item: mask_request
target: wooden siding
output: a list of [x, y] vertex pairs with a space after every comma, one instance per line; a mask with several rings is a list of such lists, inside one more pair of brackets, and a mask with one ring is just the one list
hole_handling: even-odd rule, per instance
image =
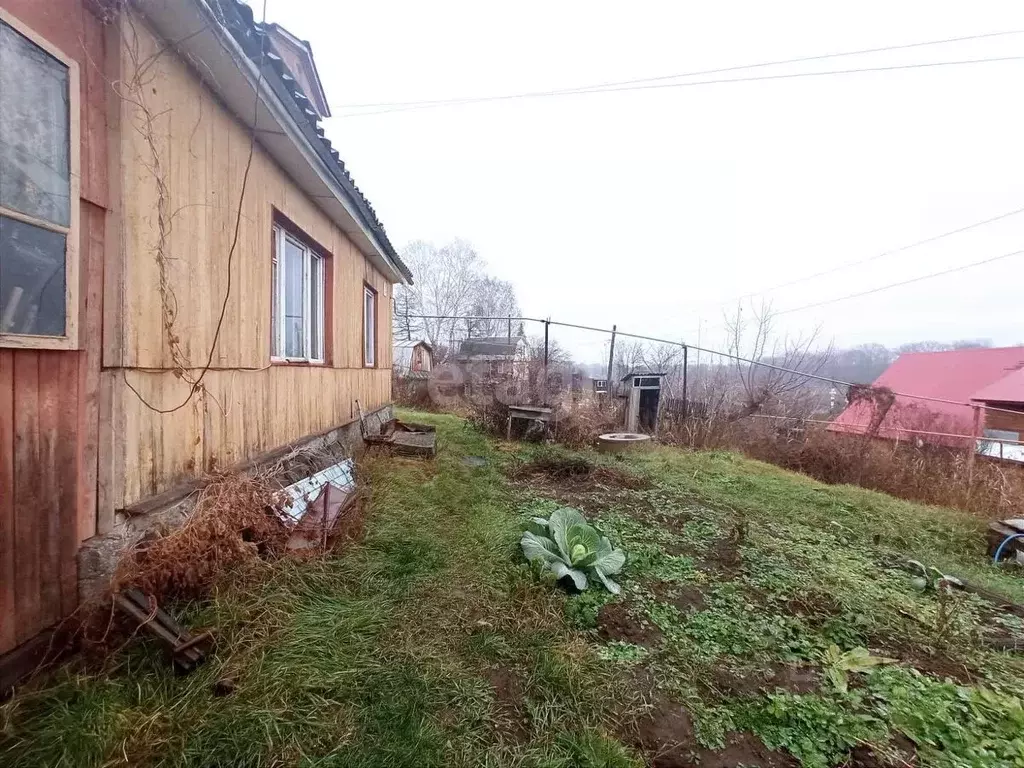
[[[984, 427], [988, 429], [1019, 432], [1024, 437], [1024, 406], [1019, 404], [994, 402], [986, 404], [993, 408], [984, 410]], [[1012, 414], [1006, 411], [1017, 411]], [[1001, 410], [992, 410], [996, 408]]]
[[[164, 261], [177, 312], [172, 328], [193, 376], [208, 358], [228, 284], [228, 263], [241, 185], [250, 146], [250, 133], [211, 95], [193, 69], [172, 54], [164, 54], [151, 66], [145, 91], [146, 107], [156, 117], [152, 132], [145, 130], [141, 109], [125, 100], [120, 104], [120, 161], [113, 184], [121, 188], [122, 245], [105, 277], [104, 371], [102, 379], [101, 419], [110, 436], [100, 461], [101, 531], [112, 523], [114, 511], [166, 490], [203, 471], [230, 466], [284, 444], [353, 420], [357, 398], [366, 410], [391, 402], [391, 284], [257, 144], [246, 188], [223, 325], [201, 393], [178, 411], [164, 415], [144, 405], [128, 384], [156, 409], [169, 409], [188, 399], [189, 387], [176, 373], [161, 308], [158, 252], [159, 210], [163, 210], [167, 235]], [[276, 209], [330, 253], [332, 281], [328, 366], [270, 365], [272, 224]], [[362, 295], [364, 281], [379, 293], [376, 369], [362, 367]], [[123, 46], [121, 65], [130, 77], [133, 45], [143, 60], [163, 44], [136, 20], [137, 42]], [[156, 183], [150, 137], [156, 149], [166, 192]]]
[[104, 27], [82, 0], [0, 0], [0, 8], [76, 61], [79, 67], [80, 165], [78, 248], [80, 349], [71, 352], [0, 348], [0, 654], [9, 651], [70, 614], [77, 605], [77, 550], [81, 541], [95, 534], [96, 514], [95, 497], [97, 412], [95, 407], [99, 380], [100, 300], [108, 196], [107, 173], [107, 123], [106, 44]]

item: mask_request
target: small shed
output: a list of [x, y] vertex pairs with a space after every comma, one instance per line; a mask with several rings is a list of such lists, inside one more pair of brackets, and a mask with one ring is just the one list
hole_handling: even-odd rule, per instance
[[425, 340], [414, 340], [397, 341], [394, 343], [393, 358], [393, 371], [395, 375], [403, 377], [422, 378], [427, 378], [432, 368], [432, 357], [433, 349], [431, 344]]
[[625, 412], [625, 427], [627, 432], [644, 432], [652, 434], [656, 433], [660, 411], [662, 382], [666, 374], [662, 372], [633, 371], [620, 379], [620, 396], [627, 400]]

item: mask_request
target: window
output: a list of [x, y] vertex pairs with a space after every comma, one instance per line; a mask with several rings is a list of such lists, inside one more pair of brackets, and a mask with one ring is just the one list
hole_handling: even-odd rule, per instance
[[74, 299], [77, 278], [76, 249], [78, 207], [77, 150], [77, 116], [72, 108], [72, 96], [77, 93], [77, 66], [0, 10], [0, 344], [48, 348], [72, 348], [77, 344]]
[[325, 361], [325, 258], [289, 231], [277, 225], [274, 230], [274, 246], [272, 272], [272, 358], [280, 360], [321, 363]]
[[376, 321], [376, 292], [368, 286], [364, 286], [363, 309], [363, 342], [364, 348], [363, 352], [364, 366], [369, 367], [375, 367]]

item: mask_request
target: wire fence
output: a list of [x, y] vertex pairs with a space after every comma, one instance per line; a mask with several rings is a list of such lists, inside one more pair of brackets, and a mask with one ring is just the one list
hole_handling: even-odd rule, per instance
[[[536, 377], [542, 389], [536, 395], [544, 401], [552, 390], [550, 372], [551, 367], [561, 368], [562, 359], [553, 359], [552, 352], [558, 350], [551, 329], [572, 329], [600, 335], [605, 338], [608, 346], [608, 362], [602, 378], [610, 391], [614, 390], [616, 374], [623, 374], [622, 370], [616, 370], [615, 345], [624, 338], [679, 350], [678, 359], [672, 359], [672, 367], [678, 370], [678, 393], [670, 393], [668, 411], [681, 411], [684, 419], [695, 405], [699, 412], [701, 405], [699, 396], [695, 398], [692, 386], [696, 367], [698, 376], [705, 375], [699, 355], [787, 375], [804, 382], [815, 382], [846, 388], [848, 398], [851, 391], [863, 390], [867, 385], [821, 374], [804, 367], [790, 367], [774, 362], [683, 341], [621, 330], [615, 325], [605, 328], [545, 318], [522, 316], [455, 315], [430, 315], [406, 313], [399, 316], [407, 329], [413, 320], [433, 320], [465, 323], [467, 328], [472, 328], [472, 323], [486, 322], [492, 327], [499, 326], [506, 330], [509, 342], [516, 338], [514, 326], [530, 323], [542, 330], [542, 346], [526, 364], [532, 363], [539, 369]], [[969, 408], [974, 415], [973, 430], [961, 432], [893, 424], [890, 429], [903, 434], [971, 441], [985, 439], [981, 429], [987, 414], [1009, 414], [1024, 421], [1024, 410], [1016, 410], [976, 401], [962, 401], [910, 392], [887, 390], [896, 399]], [[849, 431], [868, 431], [878, 425], [847, 423], [842, 426]], [[1024, 445], [1024, 440], [998, 437], [998, 442], [1010, 445]], [[806, 418], [807, 423], [831, 424], [829, 420]], [[473, 365], [473, 358], [461, 359], [456, 353], [453, 358], [464, 364]], [[496, 394], [517, 397], [521, 392], [500, 391]], [[567, 389], [571, 387], [563, 382], [556, 382], [555, 389]], [[772, 418], [795, 418], [773, 414]], [[500, 370], [489, 360], [491, 370]], [[461, 382], [453, 380], [449, 383], [454, 386]], [[698, 355], [696, 360], [691, 359], [691, 353]]]

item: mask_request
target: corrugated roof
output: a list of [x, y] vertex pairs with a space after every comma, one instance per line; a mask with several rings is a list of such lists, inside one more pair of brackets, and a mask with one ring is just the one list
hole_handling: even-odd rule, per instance
[[517, 336], [510, 340], [506, 337], [483, 337], [466, 339], [461, 342], [458, 354], [459, 359], [487, 357], [498, 358], [511, 358], [515, 357], [520, 340]]
[[983, 388], [972, 395], [971, 399], [975, 401], [988, 402], [1019, 403], [1024, 405], [1024, 367], [1022, 367]]
[[373, 233], [388, 256], [407, 280], [412, 281], [412, 274], [391, 243], [371, 204], [355, 183], [330, 141], [326, 138], [317, 113], [308, 99], [297, 86], [295, 78], [281, 59], [262, 43], [263, 36], [268, 35], [273, 24], [256, 22], [251, 8], [238, 0], [210, 0], [221, 10], [221, 21], [253, 62], [259, 67], [261, 61], [270, 65], [262, 68], [267, 81], [278, 94], [289, 99], [309, 126], [310, 131], [307, 135], [309, 146], [323, 158], [334, 172], [335, 178], [352, 199], [363, 225]]
[[[942, 352], [902, 354], [872, 385], [889, 388], [895, 392], [953, 401], [963, 404], [933, 402], [898, 396], [879, 429], [878, 436], [892, 439], [905, 438], [913, 431], [943, 432], [969, 435], [973, 428], [973, 409], [968, 403], [976, 393], [1024, 365], [1024, 347], [976, 348]], [[873, 408], [870, 403], [856, 402], [845, 409], [829, 426], [834, 431], [862, 433], [871, 420]]]

